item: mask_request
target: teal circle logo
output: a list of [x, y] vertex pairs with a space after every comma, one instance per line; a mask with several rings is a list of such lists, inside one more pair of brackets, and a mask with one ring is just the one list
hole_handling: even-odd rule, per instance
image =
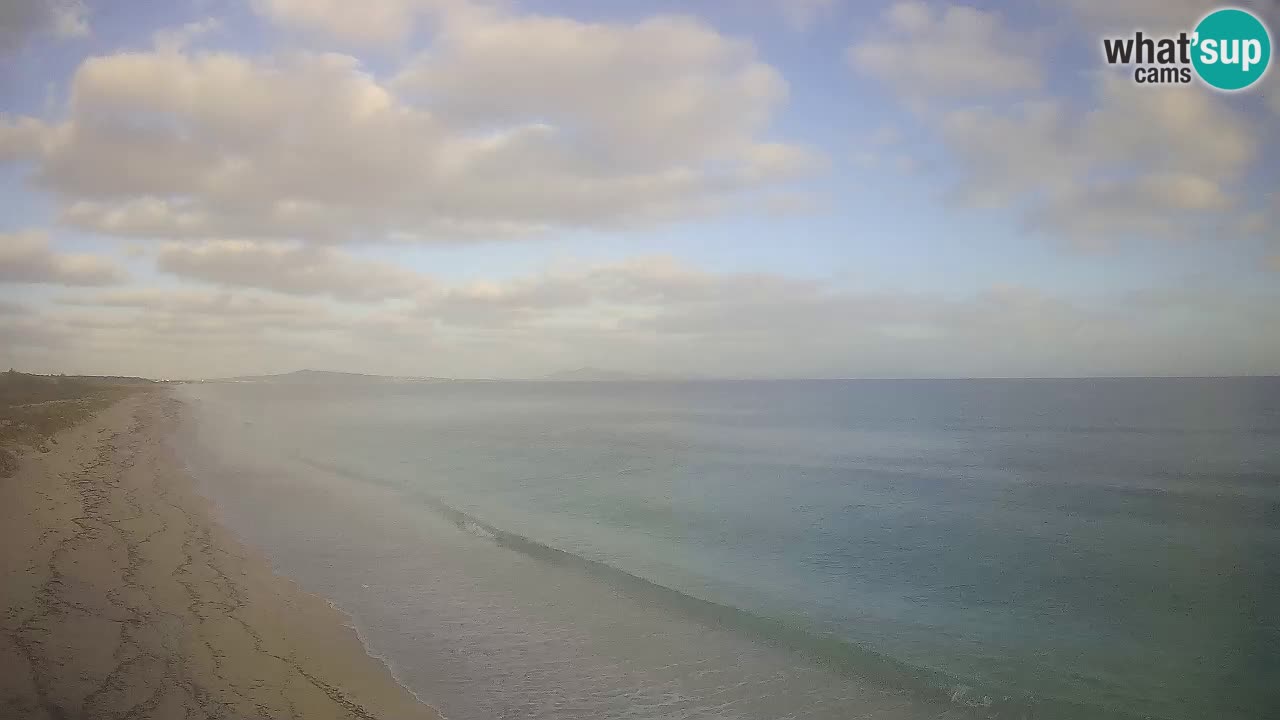
[[1254, 15], [1244, 10], [1233, 8], [1224, 8], [1213, 12], [1202, 19], [1195, 29], [1192, 63], [1203, 81], [1215, 88], [1227, 91], [1241, 90], [1256, 83], [1266, 72], [1271, 54], [1271, 38], [1266, 26]]

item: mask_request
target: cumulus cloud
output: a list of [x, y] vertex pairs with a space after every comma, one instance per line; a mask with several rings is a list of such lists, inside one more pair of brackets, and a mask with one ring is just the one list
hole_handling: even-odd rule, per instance
[[451, 325], [517, 326], [564, 320], [557, 313], [566, 311], [579, 318], [609, 318], [608, 323], [619, 318], [610, 314], [619, 312], [631, 316], [650, 307], [703, 300], [729, 289], [727, 285], [715, 282], [715, 276], [689, 268], [670, 258], [654, 257], [580, 268], [557, 268], [538, 275], [512, 279], [502, 283], [482, 282], [442, 288], [421, 298], [418, 311], [420, 315]]
[[1099, 73], [1096, 105], [1081, 122], [1088, 148], [1097, 160], [1148, 168], [1201, 173], [1219, 179], [1238, 177], [1257, 158], [1260, 147], [1258, 128], [1248, 117], [1228, 103], [1222, 95], [1193, 86], [1162, 88], [1156, 92], [1135, 92], [1131, 79], [1119, 73]]
[[902, 134], [900, 130], [893, 126], [886, 125], [878, 128], [868, 137], [868, 142], [873, 145], [878, 146], [885, 146], [896, 145], [902, 141]]
[[413, 24], [418, 4], [415, 0], [376, 0], [356, 4], [335, 0], [253, 0], [253, 8], [264, 16], [279, 24], [313, 32], [322, 32], [361, 44], [394, 43], [402, 41]]
[[0, 317], [0, 364], [48, 371], [143, 374], [153, 377], [219, 376], [312, 367], [327, 358], [368, 353], [366, 360], [387, 347], [364, 342], [359, 328], [376, 326], [372, 319], [363, 319], [326, 302], [241, 290], [235, 292], [190, 288], [133, 287], [69, 295], [52, 305], [37, 306], [14, 318]]
[[41, 122], [33, 118], [23, 117], [12, 117], [5, 113], [0, 113], [0, 163], [29, 159], [36, 156], [46, 138], [47, 127]]
[[390, 263], [362, 260], [332, 248], [311, 246], [301, 243], [266, 243], [237, 240], [222, 240], [195, 245], [171, 243], [162, 247], [157, 256], [157, 266], [162, 270], [188, 278], [230, 286], [258, 288], [296, 295], [328, 295], [341, 300], [364, 302], [411, 296], [428, 288], [428, 280], [422, 275]]
[[262, 293], [244, 293], [192, 288], [131, 287], [85, 294], [73, 295], [62, 298], [62, 304], [106, 308], [129, 308], [174, 315], [228, 317], [250, 317], [260, 319], [271, 319], [290, 322], [318, 313], [325, 306], [317, 302]]
[[956, 192], [966, 203], [979, 206], [998, 207], [1010, 205], [1029, 191], [1052, 191], [1069, 184], [1087, 170], [1089, 159], [1081, 150], [1082, 141], [1076, 124], [1062, 103], [1050, 100], [1019, 103], [1004, 111], [986, 107], [964, 108], [945, 112], [935, 122], [940, 135], [967, 174]]
[[1160, 92], [1134, 92], [1124, 79], [1108, 72], [1097, 75], [1093, 104], [1077, 109], [1055, 100], [1026, 100], [1001, 108], [961, 108], [943, 112], [935, 123], [941, 137], [967, 174], [954, 192], [963, 203], [988, 207], [1030, 207], [1031, 225], [1089, 245], [1132, 238], [1188, 234], [1222, 226], [1224, 212], [1236, 208], [1240, 184], [1259, 154], [1261, 134], [1255, 123], [1220, 97], [1197, 88], [1162, 88]]
[[768, 138], [769, 121], [786, 96], [787, 86], [775, 69], [757, 59], [750, 43], [729, 38], [691, 17], [658, 17], [631, 24], [586, 23], [560, 18], [481, 10], [444, 15], [429, 51], [413, 58], [389, 81], [374, 77], [354, 56], [299, 52], [257, 57], [191, 50], [182, 42], [167, 42], [153, 50], [92, 57], [82, 63], [71, 80], [68, 117], [51, 123], [23, 117], [0, 118], [0, 157], [32, 164], [34, 180], [61, 197], [64, 220], [82, 229], [124, 236], [179, 238], [243, 237], [429, 241], [508, 237], [565, 226], [608, 226], [657, 222], [711, 212], [745, 191], [776, 184], [823, 164], [813, 151]]
[[[1149, 32], [1160, 32], [1172, 30], [1190, 30], [1198, 20], [1211, 10], [1223, 4], [1214, 0], [1127, 0], [1120, 2], [1109, 0], [1069, 0], [1067, 6], [1086, 24], [1096, 29], [1130, 32], [1141, 28]], [[1261, 4], [1245, 0], [1240, 4], [1247, 6]]]
[[0, 7], [0, 55], [21, 49], [32, 38], [39, 35], [49, 35], [57, 37], [81, 37], [89, 34], [88, 12], [83, 2], [76, 0], [6, 0]]
[[779, 9], [785, 21], [793, 30], [800, 31], [808, 30], [823, 17], [829, 13], [835, 8], [836, 0], [777, 0]]
[[[1231, 235], [1231, 212], [1249, 211], [1245, 183], [1262, 150], [1263, 130], [1255, 118], [1224, 96], [1196, 87], [1166, 87], [1147, 92], [1136, 90], [1130, 77], [1100, 69], [1086, 80], [1084, 97], [1060, 98], [1047, 94], [1033, 49], [1036, 38], [1005, 23], [999, 12], [903, 0], [890, 4], [883, 17], [895, 33], [888, 39], [868, 39], [848, 50], [853, 68], [891, 82], [924, 127], [933, 129], [962, 174], [949, 193], [960, 205], [1023, 210], [1026, 226], [1078, 245], [1095, 247], [1135, 238]], [[1187, 27], [1204, 13], [1207, 3], [1196, 1], [1117, 3], [1076, 0], [1066, 9], [1094, 30], [1112, 26], [1151, 28], [1151, 18], [1162, 18]], [[882, 164], [882, 153], [863, 150], [856, 159], [864, 165]]]
[[[468, 125], [518, 128], [498, 137], [518, 143], [531, 161], [567, 163], [589, 174], [605, 172], [613, 165], [651, 172], [673, 167], [692, 157], [732, 161], [753, 150], [773, 111], [786, 95], [786, 84], [775, 69], [757, 59], [750, 43], [728, 38], [693, 17], [661, 16], [630, 25], [603, 25], [545, 16], [486, 16], [453, 22], [430, 49], [407, 66], [393, 84], [409, 97], [430, 101], [432, 109]], [[556, 133], [571, 130], [578, 140], [573, 157], [554, 151]]]
[[1266, 103], [1271, 112], [1280, 117], [1280, 73], [1268, 72], [1267, 85], [1261, 89]]
[[[751, 44], [683, 14], [590, 23], [525, 11], [518, 3], [468, 0], [370, 0], [253, 0], [252, 7], [286, 34], [289, 49], [315, 41], [379, 53], [370, 64], [353, 55], [292, 49], [250, 54], [212, 50], [216, 21], [154, 33], [152, 46], [87, 58], [77, 66], [57, 111], [41, 117], [0, 115], [0, 162], [19, 164], [67, 227], [130, 240], [132, 262], [154, 260], [164, 286], [79, 290], [52, 303], [0, 305], [0, 363], [50, 370], [213, 376], [323, 367], [395, 374], [524, 377], [584, 365], [707, 376], [849, 376], [1275, 373], [1280, 352], [1276, 295], [1246, 285], [1065, 297], [1014, 284], [968, 293], [894, 291], [769, 272], [715, 272], [663, 257], [558, 265], [524, 275], [449, 283], [379, 258], [353, 242], [407, 243], [525, 238], [571, 228], [616, 228], [695, 218], [750, 205], [750, 212], [793, 212], [824, 196], [822, 189], [798, 182], [827, 166], [820, 152], [776, 136], [772, 126], [788, 97], [787, 83]], [[1246, 192], [1267, 138], [1239, 102], [1194, 87], [1142, 93], [1110, 73], [1076, 77], [1071, 98], [1051, 99], [1033, 38], [992, 10], [900, 0], [884, 11], [885, 33], [865, 36], [846, 51], [850, 70], [883, 81], [916, 116], [867, 135], [858, 160], [906, 172], [951, 157], [961, 203], [1013, 209], [1026, 228], [1088, 246], [1135, 237], [1218, 236], [1231, 227], [1260, 236], [1275, 225]], [[40, 232], [0, 236], [0, 281], [89, 285], [117, 283], [124, 272], [108, 258], [59, 252]], [[1127, 23], [1156, 5], [1075, 1], [1069, 9], [1091, 29]], [[833, 8], [834, 0], [772, 0], [765, 10], [803, 30]], [[1256, 258], [1266, 264], [1277, 249], [1263, 241]], [[936, 146], [914, 130], [935, 131]]]
[[0, 342], [0, 363], [7, 367], [22, 367], [26, 363], [44, 364], [58, 352], [65, 352], [68, 342], [74, 339], [74, 335], [68, 328], [61, 326], [51, 327], [47, 319], [33, 313], [0, 314], [0, 338], [5, 342]]
[[442, 13], [460, 13], [483, 10], [484, 4], [458, 0], [367, 0], [357, 3], [340, 0], [252, 0], [252, 6], [259, 14], [280, 26], [305, 32], [322, 34], [354, 45], [367, 46], [395, 46], [404, 42], [420, 19]]
[[891, 85], [897, 92], [909, 97], [981, 97], [1033, 90], [1043, 85], [1043, 71], [1037, 59], [1029, 54], [1030, 44], [1020, 41], [1019, 35], [1008, 28], [999, 14], [961, 5], [949, 5], [939, 10], [921, 0], [897, 0], [886, 9], [884, 18], [890, 30], [887, 37], [882, 34], [865, 38], [847, 49], [846, 59], [854, 69]]
[[[1136, 170], [1195, 173], [1222, 180], [1240, 177], [1257, 155], [1260, 139], [1253, 123], [1214, 94], [1195, 88], [1164, 88], [1157, 92], [1135, 92], [1127, 79], [1112, 73], [1098, 74], [1093, 105], [1076, 110], [1057, 100], [1031, 100], [1012, 104], [1006, 110], [987, 107], [963, 108], [942, 113], [939, 126], [945, 140], [962, 158], [973, 165], [980, 184], [1006, 192], [1037, 185], [1036, 179], [1073, 179], [1097, 169], [1111, 175]], [[1203, 133], [1205, 127], [1215, 127], [1214, 133]]]
[[1117, 181], [1100, 181], [1055, 194], [1033, 210], [1029, 219], [1031, 226], [1056, 236], [1068, 238], [1081, 247], [1106, 247], [1126, 237], [1184, 238], [1216, 234], [1221, 218], [1218, 214], [1233, 208], [1233, 200], [1214, 182], [1196, 174], [1153, 174]]
[[61, 253], [52, 249], [47, 232], [36, 230], [28, 230], [12, 233], [0, 233], [0, 283], [39, 283], [69, 285], [96, 286], [120, 283], [126, 279], [126, 273], [118, 264], [108, 258], [89, 254]]
[[[1224, 335], [1204, 310], [1206, 298], [1215, 297], [1245, 321], [1225, 331], [1227, 343], [1239, 351], [1234, 368], [1263, 368], [1278, 339], [1259, 337], [1252, 329], [1276, 314], [1265, 297], [1233, 298], [1232, 293], [1188, 292], [1118, 296], [1094, 303], [1067, 300], [1025, 287], [1001, 286], [958, 299], [937, 294], [866, 290], [834, 283], [763, 273], [710, 273], [660, 257], [571, 269], [555, 269], [532, 276], [445, 290], [437, 300], [423, 304], [422, 316], [453, 326], [484, 330], [481, 338], [500, 346], [518, 346], [522, 357], [554, 367], [588, 364], [641, 369], [660, 367], [697, 374], [826, 375], [991, 375], [1184, 372], [1225, 359], [1227, 352], [1200, 350], [1196, 332]], [[1160, 358], [1160, 353], [1175, 348], [1185, 356]]]
[[659, 257], [548, 269], [530, 275], [432, 288], [411, 305], [349, 305], [249, 290], [127, 288], [68, 296], [59, 304], [0, 320], [0, 325], [40, 329], [41, 335], [0, 347], [0, 363], [40, 357], [49, 369], [65, 367], [66, 358], [95, 357], [109, 370], [129, 368], [157, 375], [224, 375], [319, 366], [392, 374], [526, 377], [583, 365], [710, 376], [896, 376], [1261, 373], [1279, 371], [1280, 337], [1257, 330], [1280, 321], [1276, 294], [1191, 285], [1112, 295], [1091, 301], [1069, 299], [1013, 284], [966, 295], [864, 289], [855, 285], [768, 273], [717, 273]]
[[153, 43], [158, 50], [164, 52], [179, 52], [201, 37], [218, 30], [222, 27], [221, 21], [216, 18], [207, 18], [187, 23], [177, 28], [162, 29], [154, 34]]

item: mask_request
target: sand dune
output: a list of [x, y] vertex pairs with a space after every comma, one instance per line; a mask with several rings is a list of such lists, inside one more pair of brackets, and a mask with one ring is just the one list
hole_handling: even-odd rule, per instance
[[368, 656], [345, 617], [322, 600], [273, 575], [265, 561], [249, 552], [215, 524], [164, 440], [182, 407], [160, 390], [127, 397], [86, 422], [59, 433], [44, 451], [22, 454], [15, 476], [0, 480], [0, 717], [59, 718], [437, 718], [437, 714], [397, 684], [385, 666]]

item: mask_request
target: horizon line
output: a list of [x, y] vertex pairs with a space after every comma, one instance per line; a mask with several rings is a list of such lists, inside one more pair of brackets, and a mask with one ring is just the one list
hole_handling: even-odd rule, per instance
[[110, 373], [51, 373], [17, 370], [27, 374], [54, 377], [61, 375], [73, 377], [120, 378], [129, 377], [162, 382], [225, 382], [284, 377], [301, 373], [343, 375], [376, 379], [463, 382], [555, 382], [566, 383], [617, 382], [748, 382], [859, 381], [955, 381], [1004, 380], [1109, 380], [1132, 379], [1280, 379], [1280, 373], [1199, 375], [1150, 375], [1128, 374], [1094, 375], [985, 375], [963, 376], [897, 376], [885, 375], [849, 376], [706, 376], [686, 375], [652, 376], [641, 372], [602, 370], [596, 372], [615, 373], [624, 377], [604, 378], [580, 378], [550, 377], [566, 371], [557, 371], [540, 376], [518, 377], [500, 377], [386, 374], [304, 368], [285, 372], [208, 377], [167, 377]]

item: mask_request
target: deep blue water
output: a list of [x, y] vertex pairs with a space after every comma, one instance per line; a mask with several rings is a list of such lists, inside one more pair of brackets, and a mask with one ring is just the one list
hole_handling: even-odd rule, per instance
[[278, 568], [351, 612], [368, 645], [391, 662], [401, 680], [450, 717], [1045, 717], [1262, 718], [1280, 703], [1280, 379], [1113, 379], [1095, 380], [690, 382], [674, 383], [202, 384], [179, 389], [194, 411], [184, 444], [194, 470], [231, 527], [269, 554]]

